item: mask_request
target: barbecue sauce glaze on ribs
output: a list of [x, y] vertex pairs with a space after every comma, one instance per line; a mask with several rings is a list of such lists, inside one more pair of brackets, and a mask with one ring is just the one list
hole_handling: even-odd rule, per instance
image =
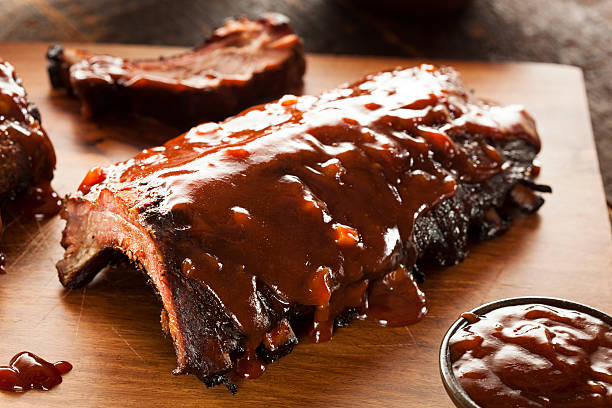
[[233, 369], [252, 378], [263, 372], [263, 365], [289, 352], [297, 340], [291, 325], [307, 323], [315, 341], [330, 340], [334, 326], [343, 325], [356, 316], [365, 316], [384, 325], [405, 325], [421, 319], [428, 306], [411, 273], [418, 260], [432, 260], [444, 265], [457, 263], [465, 256], [469, 230], [486, 239], [502, 232], [509, 222], [495, 210], [513, 205], [527, 211], [535, 211], [544, 201], [531, 191], [540, 187], [532, 182], [533, 160], [541, 145], [532, 118], [518, 106], [496, 106], [476, 99], [463, 88], [454, 70], [425, 65], [369, 75], [361, 81], [317, 96], [285, 96], [276, 102], [252, 108], [221, 123], [205, 123], [159, 147], [151, 148], [120, 164], [90, 170], [76, 193], [68, 199], [61, 216], [68, 221], [61, 241], [67, 252], [58, 265], [60, 281], [69, 288], [84, 284], [121, 252], [148, 273], [163, 302], [162, 325], [172, 336], [178, 360], [177, 373], [195, 373], [209, 385], [230, 381], [223, 375]]
[[[35, 106], [28, 101], [27, 94], [12, 65], [8, 62], [0, 59], [0, 210], [11, 213], [20, 212], [32, 216], [48, 216], [56, 214], [60, 207], [60, 200], [50, 186], [56, 161], [55, 153], [52, 144], [41, 125], [39, 113]], [[3, 270], [4, 255], [0, 254], [0, 274]], [[0, 218], [0, 235], [2, 231], [2, 222]]]
[[301, 86], [305, 65], [301, 40], [293, 33], [286, 17], [276, 14], [270, 14], [256, 21], [246, 19], [228, 20], [224, 26], [217, 29], [212, 37], [201, 47], [187, 53], [170, 57], [145, 60], [131, 60], [105, 55], [93, 55], [87, 51], [51, 46], [47, 54], [49, 62], [48, 70], [52, 85], [57, 88], [65, 88], [81, 98], [83, 115], [90, 118], [108, 113], [124, 114], [132, 113], [153, 117], [185, 129], [209, 120], [221, 120], [248, 107], [277, 98], [287, 92], [293, 92]]

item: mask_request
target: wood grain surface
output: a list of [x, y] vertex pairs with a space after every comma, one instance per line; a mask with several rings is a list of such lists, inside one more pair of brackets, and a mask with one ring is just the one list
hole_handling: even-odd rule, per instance
[[[223, 386], [208, 390], [194, 376], [171, 376], [176, 361], [170, 340], [163, 337], [159, 323], [160, 306], [145, 278], [126, 265], [106, 270], [83, 290], [65, 291], [58, 282], [54, 264], [63, 254], [59, 242], [63, 222], [58, 217], [40, 223], [17, 218], [9, 222], [2, 244], [8, 256], [7, 275], [0, 276], [0, 363], [6, 363], [14, 353], [27, 349], [51, 360], [66, 359], [74, 364], [74, 370], [63, 378], [65, 382], [50, 392], [0, 393], [0, 406], [48, 407], [181, 406], [318, 406], [451, 407], [439, 378], [437, 353], [441, 337], [460, 312], [497, 298], [525, 295], [544, 295], [562, 297], [589, 304], [612, 314], [612, 246], [603, 190], [595, 153], [581, 71], [572, 67], [544, 64], [441, 62], [454, 65], [463, 74], [464, 82], [478, 94], [505, 103], [522, 103], [535, 116], [543, 143], [540, 182], [552, 185], [554, 191], [538, 214], [516, 220], [514, 227], [500, 239], [474, 245], [466, 261], [455, 267], [428, 271], [424, 288], [431, 302], [430, 314], [418, 324], [401, 328], [384, 328], [360, 321], [337, 331], [332, 342], [317, 345], [303, 342], [288, 356], [271, 365], [261, 379], [239, 382], [240, 390], [234, 397]], [[152, 122], [96, 123], [80, 118], [78, 102], [50, 89], [45, 70], [45, 44], [0, 44], [0, 55], [15, 64], [33, 102], [39, 106], [45, 126], [57, 150], [58, 165], [53, 185], [61, 195], [74, 190], [90, 167], [128, 158], [143, 147], [176, 133], [174, 129], [161, 127]], [[305, 91], [312, 94], [361, 77], [365, 73], [399, 65], [414, 65], [416, 60], [309, 55]], [[155, 47], [88, 45], [89, 49], [127, 56], [142, 56], [173, 52], [177, 49]]]

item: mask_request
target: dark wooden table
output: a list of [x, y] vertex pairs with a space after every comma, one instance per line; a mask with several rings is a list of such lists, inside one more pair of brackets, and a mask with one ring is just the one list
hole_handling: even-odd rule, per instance
[[73, 41], [181, 45], [197, 45], [229, 16], [244, 15], [253, 17], [267, 11], [280, 12], [289, 16], [295, 29], [304, 39], [308, 52], [455, 59], [536, 61], [569, 64], [581, 67], [584, 71], [593, 125], [608, 203], [612, 205], [612, 42], [612, 0], [567, 0], [533, 1], [476, 0], [457, 12], [422, 16], [411, 13], [385, 13], [378, 9], [381, 2], [373, 1], [374, 7], [357, 6], [354, 0], [223, 0], [196, 1], [180, 0], [161, 2], [154, 0], [108, 0], [86, 1], [64, 0], [0, 0], [0, 41]]

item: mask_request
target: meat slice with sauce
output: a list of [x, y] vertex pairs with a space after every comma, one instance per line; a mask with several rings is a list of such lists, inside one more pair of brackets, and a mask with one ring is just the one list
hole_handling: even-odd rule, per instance
[[[177, 373], [195, 373], [208, 385], [227, 383], [232, 371], [250, 378], [260, 375], [267, 363], [289, 352], [298, 341], [293, 328], [304, 327], [317, 342], [330, 339], [334, 329], [359, 316], [389, 327], [414, 323], [427, 313], [427, 302], [417, 283], [416, 264], [428, 260], [451, 266], [464, 258], [470, 233], [486, 238], [498, 235], [510, 224], [505, 212], [512, 206], [534, 212], [544, 201], [531, 191], [547, 189], [533, 183], [533, 160], [541, 146], [532, 118], [519, 106], [499, 106], [478, 100], [463, 88], [455, 70], [425, 65], [373, 74], [356, 83], [315, 96], [285, 96], [278, 101], [250, 109], [223, 122], [202, 124], [162, 146], [148, 149], [128, 161], [90, 171], [75, 194], [67, 200], [61, 216], [68, 221], [61, 241], [66, 251], [58, 266], [60, 281], [69, 288], [84, 284], [109, 262], [127, 256], [150, 277], [163, 302], [162, 325], [172, 336], [178, 360]], [[517, 200], [511, 198], [514, 188], [522, 188]]]
[[[12, 212], [10, 207], [17, 207], [18, 211], [28, 211], [34, 214], [51, 215], [59, 211], [59, 199], [51, 189], [49, 184], [53, 176], [56, 160], [54, 149], [45, 131], [41, 125], [40, 114], [34, 105], [29, 102], [26, 92], [12, 65], [8, 62], [0, 59], [0, 209], [4, 212]], [[0, 253], [0, 272], [3, 257]], [[2, 223], [0, 219], [0, 234], [2, 230]], [[15, 204], [15, 200], [19, 200], [19, 204]]]
[[224, 26], [217, 29], [212, 37], [201, 47], [190, 52], [170, 57], [145, 60], [131, 60], [105, 55], [93, 55], [87, 51], [75, 49], [65, 49], [58, 45], [50, 47], [47, 55], [50, 80], [54, 88], [65, 88], [81, 98], [83, 115], [87, 117], [99, 116], [109, 113], [124, 115], [134, 113], [155, 118], [175, 125], [183, 129], [211, 120], [221, 120], [250, 106], [277, 98], [287, 92], [294, 92], [301, 87], [305, 66], [301, 40], [294, 34], [285, 16], [270, 14], [256, 21], [246, 19], [228, 20]]

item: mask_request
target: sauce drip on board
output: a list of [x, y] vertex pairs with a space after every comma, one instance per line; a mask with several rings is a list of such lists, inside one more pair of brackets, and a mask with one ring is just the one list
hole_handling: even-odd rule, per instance
[[[498, 107], [473, 98], [463, 90], [453, 70], [426, 66], [374, 74], [355, 84], [317, 96], [286, 96], [274, 103], [255, 107], [222, 123], [205, 123], [162, 146], [145, 150], [134, 158], [104, 169], [93, 169], [85, 178], [76, 197], [93, 203], [117, 198], [152, 231], [166, 261], [177, 273], [211, 291], [245, 337], [245, 357], [250, 356], [276, 322], [270, 320], [266, 308], [279, 310], [296, 304], [314, 309], [311, 333], [318, 342], [330, 339], [335, 318], [348, 308], [354, 308], [381, 324], [400, 325], [416, 322], [427, 312], [426, 300], [410, 274], [418, 256], [412, 240], [415, 219], [456, 194], [458, 182], [479, 183], [495, 176], [512, 164], [503, 160], [494, 145], [509, 140], [522, 140], [537, 151], [540, 145], [533, 120], [518, 106]], [[276, 304], [263, 304], [257, 292], [263, 286], [273, 293]], [[475, 137], [463, 137], [467, 131]]]
[[[35, 219], [39, 221], [54, 216], [60, 211], [62, 202], [61, 199], [51, 186], [50, 182], [46, 181], [31, 187], [26, 191], [14, 198], [6, 201], [4, 205], [6, 212], [12, 216], [18, 216], [22, 215], [30, 219]], [[0, 274], [6, 274], [6, 255], [0, 251]], [[2, 221], [0, 218], [0, 239], [2, 235]]]
[[5, 274], [6, 272], [6, 268], [5, 270], [6, 264], [6, 256], [4, 253], [0, 252], [0, 274]]
[[62, 382], [62, 376], [72, 370], [72, 365], [65, 361], [61, 361], [54, 363], [50, 363], [30, 352], [21, 352], [14, 356], [11, 360], [8, 366], [0, 366], [0, 390], [16, 392], [24, 392], [32, 389], [49, 390]]
[[[6, 267], [6, 255], [2, 252], [0, 250], [0, 274], [5, 274], [6, 272], [5, 265]], [[2, 236], [3, 225], [1, 215], [0, 213], [0, 240]]]
[[40, 220], [54, 216], [60, 211], [62, 202], [61, 199], [51, 186], [50, 182], [46, 181], [31, 187], [11, 200], [7, 200], [6, 207], [9, 213], [14, 214], [21, 214], [28, 218], [33, 219]]
[[463, 388], [476, 403], [483, 407], [576, 407], [612, 407], [612, 327], [599, 319], [577, 311], [538, 304], [502, 307], [479, 317], [469, 313], [465, 318], [471, 323], [451, 336], [449, 347], [454, 374]]
[[428, 310], [427, 300], [424, 293], [419, 287], [412, 274], [408, 272], [403, 268], [398, 269], [386, 275], [380, 280], [375, 281], [370, 287], [367, 306], [367, 319], [384, 326], [404, 326], [416, 323], [424, 317]]
[[265, 372], [266, 366], [259, 357], [256, 352], [252, 351], [248, 351], [236, 361], [236, 365], [234, 369], [235, 373], [241, 377], [249, 379], [255, 379], [260, 377]]

